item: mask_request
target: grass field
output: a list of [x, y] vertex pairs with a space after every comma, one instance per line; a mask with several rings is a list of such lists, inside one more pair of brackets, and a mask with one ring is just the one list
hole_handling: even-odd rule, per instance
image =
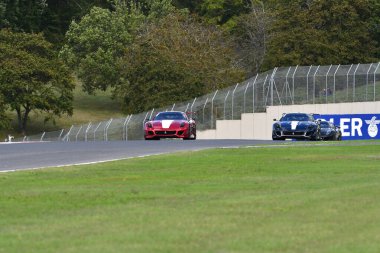
[[315, 146], [305, 147], [222, 149], [139, 158], [95, 165], [68, 167], [0, 174], [0, 252], [216, 252], [335, 252], [380, 252], [380, 145], [352, 146]]

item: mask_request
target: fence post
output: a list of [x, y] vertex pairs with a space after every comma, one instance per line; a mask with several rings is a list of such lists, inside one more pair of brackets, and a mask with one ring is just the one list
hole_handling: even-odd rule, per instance
[[340, 63], [334, 73], [333, 89], [333, 103], [335, 103], [336, 95], [336, 76], [337, 72], [340, 67]]
[[60, 140], [62, 135], [64, 131], [64, 129], [62, 129], [59, 136], [57, 140], [58, 142]]
[[191, 117], [192, 119], [193, 117], [193, 113], [194, 115], [193, 111], [193, 107], [195, 103], [197, 98], [194, 98], [194, 100], [192, 104], [190, 109]]
[[97, 130], [100, 126], [102, 122], [100, 122], [95, 129], [93, 133], [94, 141], [96, 140], [96, 132]]
[[252, 104], [253, 106], [252, 113], [256, 112], [255, 111], [254, 106], [255, 108], [255, 86], [258, 76], [258, 74], [257, 74], [252, 85], [252, 91], [253, 89], [252, 94], [253, 98], [252, 99]]
[[288, 76], [290, 72], [291, 68], [290, 66], [289, 68], [286, 75], [285, 80], [285, 98], [286, 98], [285, 102], [287, 105], [288, 95], [288, 87], [290, 92], [290, 89], [288, 81]]
[[368, 69], [366, 76], [366, 92], [365, 101], [368, 101], [368, 90], [369, 78], [369, 74], [370, 70], [372, 67], [373, 63], [371, 63]]
[[328, 102], [328, 75], [332, 67], [332, 64], [331, 64], [326, 74], [325, 81], [325, 93], [326, 105]]
[[313, 104], [315, 104], [315, 77], [320, 67], [320, 65], [319, 65], [316, 70], [313, 76]]
[[295, 87], [295, 82], [294, 80], [296, 72], [299, 66], [297, 65], [293, 73], [292, 80], [292, 96], [293, 94], [292, 104], [294, 104], [295, 98], [295, 92], [294, 87], [295, 89], [294, 85]]
[[92, 125], [92, 124], [90, 121], [86, 129], [85, 134], [85, 140], [87, 143], [87, 138], [88, 132], [90, 128]]
[[72, 125], [69, 130], [68, 132], [63, 139], [63, 142], [66, 138], [66, 142], [69, 142], [70, 140], [70, 134], [74, 126], [75, 125]]
[[81, 125], [76, 135], [76, 141], [77, 143], [78, 136], [83, 126]]
[[186, 108], [185, 111], [186, 112], [187, 112], [190, 105], [190, 103], [188, 103]]
[[125, 135], [126, 137], [125, 131], [127, 122], [129, 118], [129, 115], [128, 115], [125, 120], [123, 124], [123, 134], [122, 139], [125, 140], [126, 139]]
[[144, 118], [142, 122], [142, 126], [144, 130], [146, 120], [148, 116], [149, 112], [147, 112], [145, 117]]
[[46, 133], [47, 132], [43, 132], [43, 133], [40, 139], [40, 142], [42, 142], [44, 137]]
[[274, 96], [274, 89], [275, 83], [274, 78], [278, 68], [277, 67], [275, 68], [274, 69], [271, 75], [269, 82], [270, 87], [271, 99], [271, 106], [273, 106]]
[[309, 91], [309, 75], [313, 66], [312, 64], [309, 68], [306, 78], [307, 78], [306, 81], [306, 94], [307, 92], [306, 96], [307, 102], [308, 104], [309, 97], [309, 93], [308, 95]]
[[205, 103], [203, 107], [203, 113], [202, 111], [203, 115], [203, 122], [201, 123], [205, 124], [205, 108], [206, 106], [208, 101], [208, 97], [207, 96]]
[[224, 115], [223, 119], [225, 120], [225, 116], [226, 102], [227, 98], [230, 92], [230, 89], [227, 93], [227, 94], [224, 100]]
[[126, 124], [125, 131], [126, 135], [126, 139], [125, 139], [127, 142], [128, 138], [128, 125], [133, 115], [131, 114]]
[[349, 74], [353, 66], [353, 65], [352, 63], [348, 71], [346, 77], [347, 75], [346, 84], [347, 85], [346, 92], [346, 100], [348, 103], [348, 95], [349, 81]]
[[244, 91], [243, 104], [243, 113], [247, 112], [246, 111], [246, 93], [250, 83], [248, 80], [246, 87]]
[[108, 141], [108, 129], [110, 126], [113, 120], [112, 117], [108, 122], [105, 129], [105, 140]]
[[213, 110], [213, 102], [218, 92], [218, 91], [217, 89], [211, 101], [211, 130], [213, 127], [213, 118], [214, 120], [213, 113], [214, 115]]
[[155, 108], [153, 108], [149, 117], [149, 120], [151, 120], [154, 112]]
[[[262, 99], [263, 103], [265, 101], [264, 107], [265, 106], [266, 108], [267, 100], [265, 97], [265, 85], [268, 78], [268, 74], [267, 74], [265, 79], [263, 83], [263, 101]], [[269, 92], [269, 87], [268, 90]]]
[[380, 63], [380, 62], [379, 62], [374, 72], [373, 85], [374, 83], [373, 87], [374, 85], [374, 101], [376, 101], [376, 73], [379, 67]]
[[355, 76], [356, 78], [356, 73], [360, 65], [360, 63], [359, 63], [356, 68], [354, 72], [353, 81], [353, 102], [355, 102], [355, 94], [356, 96], [355, 92], [356, 84], [356, 80]]
[[234, 115], [234, 95], [237, 88], [239, 84], [240, 83], [237, 83], [232, 93], [232, 110], [231, 114], [232, 113], [231, 118], [233, 121]]
[[171, 111], [173, 111], [175, 107], [175, 102], [172, 107]]

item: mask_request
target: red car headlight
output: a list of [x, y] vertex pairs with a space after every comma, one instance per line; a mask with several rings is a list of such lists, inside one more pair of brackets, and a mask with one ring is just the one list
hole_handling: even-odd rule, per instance
[[151, 123], [147, 122], [149, 123], [146, 124], [147, 128], [152, 128], [153, 127]]
[[185, 126], [185, 122], [181, 122], [180, 127], [184, 127]]

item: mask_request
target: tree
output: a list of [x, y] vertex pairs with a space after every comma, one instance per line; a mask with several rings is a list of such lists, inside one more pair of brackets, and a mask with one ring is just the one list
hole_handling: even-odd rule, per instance
[[83, 17], [79, 23], [73, 21], [66, 35], [66, 43], [60, 53], [61, 57], [66, 61], [71, 68], [76, 70], [78, 77], [82, 80], [84, 89], [90, 93], [97, 89], [105, 90], [108, 87], [113, 87], [119, 83], [119, 77], [115, 63], [122, 54], [125, 47], [131, 44], [134, 32], [137, 28], [144, 18], [136, 6], [132, 4], [131, 6], [117, 5], [115, 11], [96, 7], [92, 8], [89, 14]]
[[375, 51], [373, 56], [377, 58], [378, 59], [380, 59], [380, 1], [376, 0], [369, 0], [370, 2], [370, 13], [371, 11], [370, 18], [370, 28], [369, 32], [372, 36], [373, 42], [374, 40], [377, 44], [377, 50]]
[[175, 6], [179, 9], [186, 8], [192, 13], [198, 13], [201, 7], [203, 0], [174, 0], [173, 2], [174, 6]]
[[201, 4], [199, 14], [203, 17], [209, 22], [213, 24], [221, 25], [227, 30], [234, 28], [236, 24], [236, 18], [241, 15], [250, 11], [251, 4], [251, 0], [204, 0]]
[[0, 0], [0, 28], [10, 28], [15, 31], [21, 31], [31, 33], [43, 32], [46, 39], [52, 43], [57, 44], [57, 48], [62, 46], [63, 38], [72, 20], [77, 20], [87, 13], [94, 6], [109, 8], [111, 8], [111, 5], [108, 0], [77, 0], [73, 1], [69, 0], [62, 0], [58, 1], [54, 0]]
[[354, 0], [350, 1], [344, 0], [331, 1], [327, 0], [316, 1], [306, 0], [298, 0], [296, 1], [284, 1], [278, 4], [275, 12], [275, 20], [271, 31], [273, 36], [269, 44], [267, 56], [264, 65], [263, 70], [269, 69], [276, 66], [307, 65], [348, 64], [362, 62], [370, 62], [375, 61], [374, 54], [379, 49], [371, 36], [370, 31], [371, 2], [366, 0]]
[[42, 15], [41, 21], [40, 32], [43, 32], [46, 39], [50, 42], [56, 45], [57, 48], [61, 48], [63, 44], [65, 34], [71, 24], [72, 20], [80, 20], [84, 15], [88, 14], [91, 8], [95, 6], [105, 8], [111, 8], [111, 5], [108, 0], [74, 0], [76, 1], [68, 0], [46, 0], [47, 6], [43, 16]]
[[9, 125], [9, 119], [6, 113], [7, 106], [6, 105], [4, 101], [4, 98], [0, 92], [0, 130], [3, 129], [7, 128]]
[[41, 20], [46, 10], [47, 6], [46, 0], [1, 0], [0, 5], [0, 28], [5, 28], [3, 27], [11, 28], [18, 31], [33, 32], [39, 32], [40, 30]]
[[237, 82], [244, 78], [244, 71], [236, 66], [234, 51], [228, 40], [217, 27], [199, 23], [184, 13], [173, 13], [158, 21], [146, 24], [132, 46], [127, 48], [124, 56], [119, 63], [120, 69], [124, 82], [116, 88], [116, 95], [121, 96], [124, 101], [126, 111], [130, 113], [140, 112], [152, 108], [162, 106], [196, 97]]
[[50, 43], [45, 40], [41, 34], [16, 33], [4, 29], [0, 31], [0, 66], [0, 92], [3, 96], [5, 104], [12, 110], [17, 111], [18, 126], [20, 131], [25, 134], [27, 127], [27, 123], [29, 114], [32, 110], [37, 111], [46, 112], [48, 117], [59, 116], [65, 113], [72, 115], [72, 105], [74, 84], [72, 78], [68, 69], [58, 58]]
[[253, 75], [259, 72], [266, 56], [267, 45], [270, 38], [269, 30], [272, 23], [272, 19], [270, 15], [266, 13], [264, 2], [258, 1], [256, 2], [252, 2], [250, 13], [240, 15], [236, 20], [237, 22], [236, 27], [232, 30], [232, 34], [235, 38], [237, 45], [237, 49], [242, 66], [252, 75]]
[[136, 33], [139, 28], [146, 20], [158, 18], [165, 15], [172, 10], [171, 0], [158, 0], [143, 2], [144, 13], [141, 6], [136, 4], [133, 0], [114, 1], [113, 10], [106, 9], [95, 7], [91, 9], [90, 13], [82, 18], [80, 22], [73, 21], [66, 35], [66, 43], [60, 53], [61, 56], [70, 67], [75, 70], [78, 76], [83, 83], [83, 87], [87, 92], [92, 93], [97, 89], [105, 90], [109, 87], [114, 87], [118, 85], [120, 81], [120, 77], [115, 64], [119, 58], [123, 55], [124, 49], [132, 43]]

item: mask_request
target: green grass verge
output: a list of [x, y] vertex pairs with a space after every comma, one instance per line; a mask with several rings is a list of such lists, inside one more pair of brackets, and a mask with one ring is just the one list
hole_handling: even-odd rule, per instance
[[126, 160], [94, 165], [57, 168], [0, 174], [0, 252], [221, 252], [380, 252], [380, 145], [363, 146], [347, 146], [226, 149], [183, 153]]
[[[28, 123], [27, 135], [39, 134], [45, 131], [53, 131], [65, 128], [70, 128], [71, 125], [77, 125], [86, 124], [90, 122], [98, 122], [112, 118], [118, 118], [125, 117], [121, 110], [121, 102], [116, 100], [111, 99], [111, 90], [103, 91], [98, 91], [93, 95], [89, 95], [82, 90], [82, 87], [79, 83], [74, 90], [74, 98], [73, 105], [74, 111], [72, 116], [63, 115], [61, 118], [55, 117], [55, 121], [51, 121], [45, 122], [46, 113], [31, 113]], [[10, 113], [10, 116], [13, 120], [11, 125], [12, 129], [0, 130], [0, 138], [1, 142], [9, 133], [15, 136], [21, 136], [17, 131], [17, 121], [15, 113]]]

